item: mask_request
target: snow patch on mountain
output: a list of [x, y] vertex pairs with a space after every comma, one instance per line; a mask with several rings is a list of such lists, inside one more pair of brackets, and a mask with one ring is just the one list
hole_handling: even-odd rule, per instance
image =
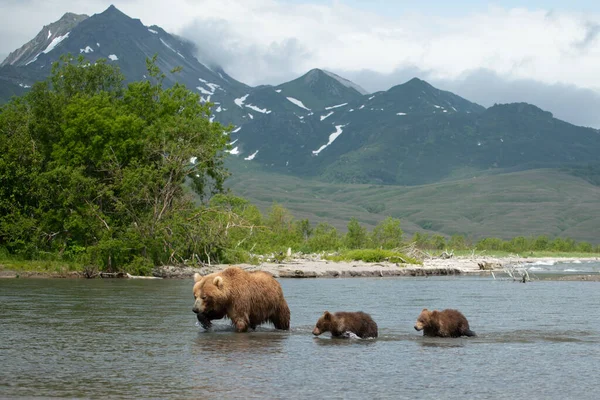
[[334, 114], [334, 111], [330, 111], [328, 114], [320, 116], [320, 120], [322, 121], [333, 114]]
[[240, 107], [243, 107], [245, 101], [249, 95], [250, 94], [247, 94], [239, 98], [234, 99], [234, 103]]
[[171, 46], [161, 38], [158, 39], [168, 48], [177, 54], [181, 57], [185, 59], [185, 57], [178, 51]]
[[286, 99], [295, 105], [299, 107], [307, 110], [310, 111], [310, 108], [308, 108], [299, 100], [292, 97], [286, 97]]
[[260, 150], [256, 150], [255, 152], [247, 157], [244, 158], [244, 160], [253, 160], [259, 151]]
[[245, 107], [249, 108], [257, 112], [259, 112], [265, 114], [270, 114], [271, 112], [272, 111], [265, 108], [264, 109], [254, 105], [250, 104], [246, 104]]
[[158, 34], [158, 32], [152, 29], [148, 28], [148, 31], [154, 34]]
[[206, 84], [213, 92], [213, 94], [218, 89], [224, 90], [222, 89], [221, 89], [220, 85], [214, 83], [206, 82]]
[[118, 57], [114, 54], [110, 54], [108, 57], [109, 59], [113, 61], [117, 61], [118, 59]]
[[325, 110], [329, 110], [345, 106], [349, 103], [344, 103], [342, 104], [335, 105], [333, 106], [325, 107]]
[[200, 86], [197, 86], [196, 89], [199, 90], [202, 94], [211, 95], [215, 93], [212, 92], [207, 90]]
[[80, 53], [90, 53], [94, 51], [93, 48], [88, 45], [84, 49], [80, 49]]
[[338, 136], [343, 132], [342, 128], [346, 126], [344, 125], [335, 125], [336, 131], [329, 135], [329, 139], [327, 144], [323, 145], [318, 149], [311, 152], [315, 155], [317, 155], [323, 150], [333, 143]]
[[64, 35], [55, 37], [46, 48], [46, 49], [41, 52], [43, 53], [48, 53], [53, 50], [56, 46], [69, 36], [70, 32], [68, 32]]

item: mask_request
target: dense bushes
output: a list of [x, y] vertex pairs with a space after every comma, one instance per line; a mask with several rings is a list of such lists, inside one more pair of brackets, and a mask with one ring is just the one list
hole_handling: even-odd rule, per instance
[[[222, 161], [229, 137], [224, 127], [209, 121], [210, 108], [200, 102], [199, 96], [179, 84], [165, 90], [161, 84], [163, 76], [152, 60], [148, 61], [149, 79], [123, 86], [123, 77], [117, 68], [100, 60], [95, 63], [66, 56], [54, 65], [51, 77], [47, 81], [36, 83], [30, 92], [0, 108], [0, 243], [10, 254], [25, 258], [39, 258], [49, 254], [57, 258], [72, 259], [107, 270], [121, 269], [128, 266], [133, 270], [144, 272], [152, 265], [190, 258], [196, 254], [210, 255], [218, 246], [212, 229], [207, 229], [204, 220], [221, 221], [210, 213], [204, 201], [212, 194], [222, 192], [226, 173]], [[200, 207], [195, 204], [195, 197], [203, 202]], [[186, 187], [192, 190], [196, 197], [190, 196]]]

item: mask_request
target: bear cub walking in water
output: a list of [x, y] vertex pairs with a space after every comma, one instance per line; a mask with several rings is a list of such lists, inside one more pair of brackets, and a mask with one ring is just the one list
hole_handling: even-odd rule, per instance
[[471, 336], [476, 336], [475, 332], [470, 329], [469, 324], [465, 316], [457, 310], [453, 309], [448, 309], [441, 311], [430, 311], [426, 309], [423, 309], [416, 322], [414, 328], [418, 331], [422, 330], [424, 336], [450, 337]]
[[378, 335], [378, 327], [374, 320], [367, 314], [363, 312], [337, 312], [333, 314], [326, 311], [318, 320], [312, 333], [317, 336], [325, 332], [331, 332], [332, 337], [346, 337], [348, 331], [361, 338], [376, 338]]

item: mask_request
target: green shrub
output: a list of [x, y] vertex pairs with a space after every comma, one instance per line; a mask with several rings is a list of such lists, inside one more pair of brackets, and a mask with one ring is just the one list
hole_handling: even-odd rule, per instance
[[344, 238], [344, 245], [349, 249], [358, 249], [366, 247], [367, 241], [367, 232], [366, 228], [361, 225], [356, 218], [351, 218], [347, 226], [348, 230]]
[[374, 247], [377, 247], [385, 249], [393, 249], [401, 246], [402, 242], [403, 231], [400, 227], [400, 220], [390, 217], [388, 217], [377, 224], [372, 233], [371, 238]]

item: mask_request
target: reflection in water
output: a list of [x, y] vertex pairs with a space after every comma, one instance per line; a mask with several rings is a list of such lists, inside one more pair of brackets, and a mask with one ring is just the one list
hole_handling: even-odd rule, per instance
[[195, 356], [220, 357], [226, 358], [239, 356], [246, 357], [257, 355], [262, 356], [273, 354], [281, 353], [285, 341], [288, 337], [290, 333], [279, 331], [267, 331], [240, 333], [234, 332], [232, 326], [231, 331], [205, 332], [199, 332], [192, 348], [192, 351]]
[[320, 346], [366, 346], [370, 346], [374, 345], [379, 339], [343, 338], [326, 337], [320, 336], [318, 337], [313, 337], [313, 342]]
[[418, 342], [421, 346], [426, 347], [451, 348], [459, 347], [463, 347], [466, 345], [465, 341], [471, 339], [453, 338], [445, 338], [429, 337], [423, 336]]

